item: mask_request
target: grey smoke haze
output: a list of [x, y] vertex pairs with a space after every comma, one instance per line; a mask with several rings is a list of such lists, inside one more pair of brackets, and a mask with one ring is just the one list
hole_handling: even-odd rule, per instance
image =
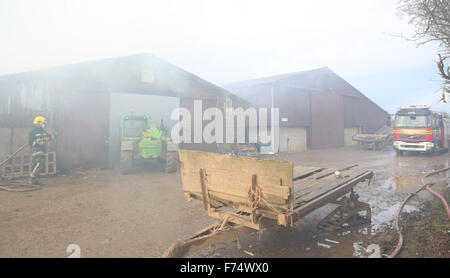
[[27, 71], [46, 67], [145, 52], [149, 52], [216, 84], [221, 84], [240, 80], [327, 66], [390, 112], [394, 112], [397, 105], [412, 104], [431, 104], [436, 109], [450, 111], [449, 105], [436, 104], [439, 98], [439, 78], [435, 70], [436, 46], [432, 45], [416, 48], [415, 44], [393, 35], [411, 33], [412, 27], [407, 24], [407, 19], [401, 19], [395, 14], [397, 2], [392, 0], [296, 1], [202, 1], [198, 0], [188, 1], [79, 1], [65, 0], [16, 1], [2, 0], [0, 4], [0, 74]]

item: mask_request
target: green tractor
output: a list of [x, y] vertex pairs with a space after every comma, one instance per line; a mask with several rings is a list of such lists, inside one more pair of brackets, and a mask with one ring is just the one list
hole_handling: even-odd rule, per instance
[[120, 167], [122, 174], [129, 174], [135, 169], [137, 165], [141, 165], [150, 162], [164, 165], [165, 171], [168, 173], [176, 172], [178, 167], [178, 146], [171, 141], [167, 136], [168, 131], [164, 126], [162, 120], [159, 130], [150, 117], [143, 115], [138, 115], [130, 114], [122, 116], [121, 133], [121, 142]]

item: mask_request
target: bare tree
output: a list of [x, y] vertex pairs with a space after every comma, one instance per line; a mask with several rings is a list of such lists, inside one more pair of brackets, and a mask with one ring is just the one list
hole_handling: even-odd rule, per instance
[[400, 0], [398, 8], [400, 14], [407, 15], [409, 18], [409, 23], [415, 26], [415, 34], [408, 39], [416, 42], [418, 46], [434, 41], [438, 43], [440, 48], [438, 55], [439, 60], [436, 62], [439, 72], [439, 73], [443, 80], [442, 93], [442, 101], [447, 104], [446, 95], [450, 93], [450, 67], [448, 64], [448, 60], [450, 57], [450, 17], [449, 13], [450, 9], [449, 0]]

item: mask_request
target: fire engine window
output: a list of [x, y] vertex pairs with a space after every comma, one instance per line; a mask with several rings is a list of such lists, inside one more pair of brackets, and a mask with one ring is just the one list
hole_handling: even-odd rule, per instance
[[402, 115], [396, 117], [396, 126], [399, 128], [427, 128], [431, 127], [431, 120], [429, 116], [423, 115], [414, 115], [416, 116], [408, 115]]

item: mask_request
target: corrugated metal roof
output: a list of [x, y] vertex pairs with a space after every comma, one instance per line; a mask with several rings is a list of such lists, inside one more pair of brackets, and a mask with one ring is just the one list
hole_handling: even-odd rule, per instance
[[261, 85], [262, 84], [273, 83], [290, 77], [299, 76], [306, 73], [321, 72], [329, 68], [325, 67], [321, 67], [323, 68], [319, 68], [310, 70], [301, 71], [290, 73], [283, 74], [266, 77], [247, 80], [235, 82], [224, 84], [223, 85], [224, 88], [231, 88], [247, 86]]
[[361, 98], [365, 99], [374, 105], [383, 110], [383, 109], [350, 84], [344, 79], [327, 67], [323, 67], [315, 69], [302, 71], [271, 76], [262, 78], [259, 78], [224, 84], [223, 87], [243, 98], [249, 100], [249, 97], [245, 95], [245, 89], [250, 87], [262, 85], [269, 85], [275, 83], [278, 85], [285, 85], [286, 87], [290, 87], [312, 92], [326, 92], [333, 93], [345, 96]]
[[[51, 76], [53, 78], [63, 78], [69, 80], [76, 80], [77, 77], [82, 77], [84, 80], [88, 78], [94, 80], [99, 79], [103, 82], [110, 79], [112, 83], [121, 77], [112, 75], [116, 71], [123, 72], [129, 69], [123, 66], [138, 62], [146, 61], [155, 67], [159, 67], [171, 72], [169, 74], [163, 73], [171, 78], [178, 76], [191, 81], [198, 85], [197, 90], [200, 89], [212, 93], [217, 96], [221, 95], [230, 97], [230, 98], [243, 104], [248, 105], [247, 101], [231, 93], [222, 87], [205, 80], [194, 74], [184, 70], [179, 67], [172, 64], [149, 53], [142, 53], [133, 55], [110, 58], [65, 65], [38, 70], [18, 73], [8, 74], [0, 76], [0, 90], [2, 85], [7, 82], [21, 82], [28, 79], [31, 79], [36, 76], [43, 77]], [[184, 90], [181, 84], [177, 90], [177, 96], [182, 97], [195, 97], [196, 91]], [[179, 81], [176, 78], [171, 81]], [[172, 86], [176, 87], [177, 83]]]

